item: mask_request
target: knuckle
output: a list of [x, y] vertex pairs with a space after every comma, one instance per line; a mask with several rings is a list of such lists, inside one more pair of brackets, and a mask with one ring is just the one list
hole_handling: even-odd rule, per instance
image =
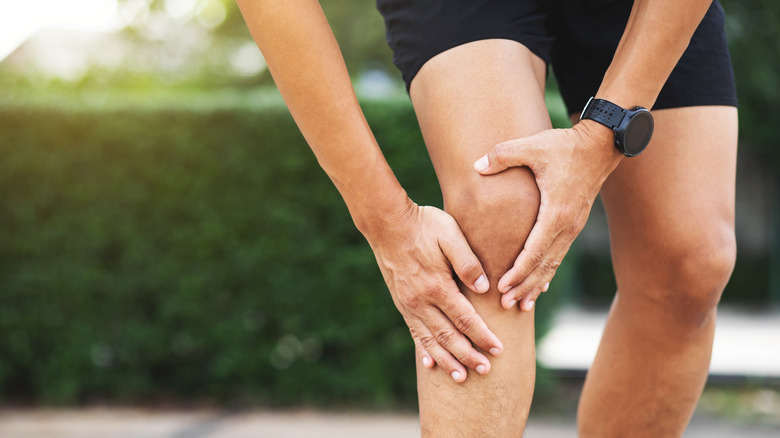
[[519, 287], [518, 286], [515, 296], [516, 299], [520, 299], [528, 295], [533, 292], [533, 289], [528, 285], [523, 285]]
[[466, 280], [476, 280], [477, 273], [479, 270], [479, 265], [475, 259], [469, 258], [460, 263], [458, 269], [457, 267], [457, 272], [463, 276], [468, 277], [464, 279], [461, 276], [461, 279]]
[[532, 265], [537, 266], [541, 264], [544, 260], [545, 253], [541, 251], [535, 250], [529, 250], [528, 258]]
[[467, 333], [471, 331], [476, 327], [476, 321], [475, 316], [467, 313], [457, 316], [453, 322], [460, 333]]
[[419, 336], [419, 341], [422, 346], [427, 349], [433, 348], [437, 345], [437, 341], [433, 336], [429, 335], [421, 335], [423, 336]]
[[424, 287], [423, 292], [429, 301], [434, 302], [441, 302], [446, 295], [446, 291], [438, 284], [429, 284]]
[[546, 276], [554, 273], [560, 265], [560, 261], [554, 260], [544, 260], [539, 266], [539, 270], [540, 268], [542, 274]]
[[418, 309], [420, 306], [420, 301], [418, 297], [414, 295], [408, 295], [403, 298], [403, 301], [406, 307], [410, 309]]
[[506, 143], [500, 143], [493, 148], [493, 152], [490, 157], [491, 161], [501, 164], [505, 163], [508, 157], [510, 148]]
[[448, 330], [442, 330], [436, 334], [435, 340], [441, 345], [449, 349], [454, 343], [456, 338], [456, 334]]

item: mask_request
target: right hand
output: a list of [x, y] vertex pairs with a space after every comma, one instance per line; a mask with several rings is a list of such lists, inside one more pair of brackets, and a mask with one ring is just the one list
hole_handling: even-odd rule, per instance
[[469, 301], [459, 289], [453, 276], [453, 270], [467, 287], [477, 293], [485, 293], [489, 288], [489, 282], [479, 261], [470, 248], [456, 221], [448, 213], [433, 207], [419, 206], [410, 201], [410, 205], [404, 212], [386, 220], [380, 232], [366, 235], [373, 250], [394, 302], [408, 326], [425, 367], [430, 368], [437, 364], [457, 382], [463, 382], [467, 375], [464, 365], [484, 375], [490, 371], [490, 362], [474, 345], [495, 356], [501, 353], [503, 347], [496, 335], [492, 333]]

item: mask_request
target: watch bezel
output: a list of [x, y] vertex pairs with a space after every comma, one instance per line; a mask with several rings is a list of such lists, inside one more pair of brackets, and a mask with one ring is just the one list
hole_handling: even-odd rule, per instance
[[[615, 143], [618, 149], [624, 154], [629, 157], [638, 156], [645, 150], [651, 139], [654, 128], [654, 120], [650, 111], [645, 108], [636, 106], [630, 109], [623, 109], [625, 116], [619, 125], [613, 129], [615, 133]], [[639, 114], [645, 115], [646, 113], [649, 118], [649, 132], [646, 136], [647, 139], [644, 144], [638, 147], [630, 146], [632, 147], [626, 147], [626, 134], [629, 127]]]

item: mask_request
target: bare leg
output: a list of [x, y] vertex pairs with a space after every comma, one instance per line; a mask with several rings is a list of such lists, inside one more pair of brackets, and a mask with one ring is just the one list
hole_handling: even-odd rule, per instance
[[473, 162], [499, 142], [532, 134], [551, 127], [543, 97], [545, 64], [520, 44], [506, 40], [484, 40], [463, 45], [440, 54], [427, 62], [412, 83], [411, 96], [443, 193], [445, 210], [455, 217], [473, 249], [482, 262], [491, 283], [491, 291], [481, 296], [460, 287], [503, 344], [505, 352], [499, 357], [488, 356], [493, 367], [487, 376], [470, 373], [465, 383], [459, 384], [439, 368], [425, 369], [417, 357], [418, 389], [423, 435], [441, 437], [518, 437], [522, 435], [531, 401], [535, 376], [533, 313], [502, 309], [496, 283], [517, 257], [535, 219], [539, 203], [539, 193], [531, 173], [526, 168], [514, 168], [495, 176], [483, 177], [473, 170]]
[[579, 429], [581, 437], [673, 437], [682, 435], [690, 419], [707, 377], [715, 325], [716, 306], [732, 270], [735, 257], [734, 222], [734, 198], [737, 131], [737, 113], [735, 108], [710, 106], [655, 111], [656, 133], [646, 152], [641, 157], [624, 160], [601, 190], [610, 226], [611, 246], [618, 290], [595, 361], [587, 377], [579, 409]]

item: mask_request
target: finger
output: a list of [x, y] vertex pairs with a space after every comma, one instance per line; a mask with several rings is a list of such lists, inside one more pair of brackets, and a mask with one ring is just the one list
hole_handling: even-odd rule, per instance
[[504, 293], [501, 300], [502, 304], [505, 308], [510, 308], [517, 302], [523, 300], [526, 296], [541, 293], [545, 287], [545, 283], [549, 283], [548, 279], [551, 279], [555, 274], [561, 262], [556, 254], [555, 258], [549, 258], [542, 261], [526, 278], [520, 285], [512, 287], [508, 292]]
[[533, 306], [529, 301], [535, 301], [539, 294], [547, 290], [549, 283], [552, 279], [561, 263], [571, 244], [561, 234], [553, 246], [548, 253], [549, 257], [542, 261], [532, 273], [528, 275], [524, 281], [519, 285], [514, 287], [502, 296], [502, 304], [507, 308], [511, 307], [512, 301], [519, 301], [522, 310], [530, 311]]
[[543, 292], [547, 290], [559, 267], [569, 250], [573, 242], [573, 238], [567, 237], [565, 233], [561, 233], [556, 240], [548, 252], [548, 258], [541, 263], [537, 267], [524, 281], [520, 286], [525, 286], [530, 290], [539, 290]]
[[543, 291], [539, 289], [533, 290], [528, 290], [520, 291], [520, 286], [514, 288], [502, 297], [502, 306], [509, 309], [516, 305], [523, 311], [530, 311], [534, 308], [535, 303], [539, 296]]
[[486, 374], [490, 368], [490, 363], [486, 357], [475, 348], [472, 344], [439, 309], [431, 308], [431, 310], [423, 321], [432, 332], [438, 344], [449, 352], [459, 362], [463, 365], [476, 371], [481, 374]]
[[467, 374], [466, 368], [446, 349], [440, 344], [435, 336], [421, 323], [417, 331], [421, 346], [430, 353], [432, 358], [438, 366], [448, 374], [454, 380], [459, 383], [465, 381]]
[[519, 303], [518, 305], [522, 311], [531, 312], [533, 309], [536, 301], [541, 292], [542, 291], [538, 291], [531, 294], [526, 295]]
[[520, 139], [500, 143], [494, 146], [487, 154], [483, 156], [474, 163], [475, 170], [484, 175], [491, 175], [502, 171], [510, 167], [525, 166], [531, 167], [531, 163], [535, 155], [533, 150], [529, 149], [527, 141]]
[[453, 219], [453, 229], [448, 234], [446, 238], [439, 239], [439, 245], [444, 255], [450, 262], [458, 278], [471, 290], [478, 293], [483, 293], [488, 291], [489, 287], [489, 282], [482, 266], [478, 259], [469, 246], [465, 237], [457, 224]]
[[433, 360], [431, 356], [423, 346], [418, 337], [414, 336], [413, 335], [413, 339], [415, 346], [418, 355], [421, 359], [422, 364], [424, 368], [431, 368], [435, 365], [435, 361]]
[[528, 312], [532, 311], [534, 307], [536, 302], [541, 294], [541, 293], [546, 292], [549, 285], [549, 281], [541, 290], [526, 294], [523, 298], [519, 300], [518, 307], [523, 311]]
[[541, 281], [545, 283], [543, 284], [541, 289], [541, 293], [544, 293], [548, 291], [550, 287], [550, 285], [554, 277], [555, 273], [556, 272], [553, 272], [546, 278]]
[[494, 356], [500, 355], [503, 350], [503, 346], [498, 338], [487, 326], [483, 319], [476, 311], [470, 301], [463, 294], [453, 294], [453, 299], [446, 305], [440, 306], [440, 308], [458, 330], [469, 338], [478, 347]]
[[520, 284], [543, 262], [547, 259], [550, 248], [560, 234], [560, 231], [554, 219], [554, 215], [548, 214], [546, 209], [541, 210], [536, 222], [527, 239], [523, 249], [520, 253], [512, 268], [502, 276], [497, 285], [499, 291], [505, 293], [514, 287]]

